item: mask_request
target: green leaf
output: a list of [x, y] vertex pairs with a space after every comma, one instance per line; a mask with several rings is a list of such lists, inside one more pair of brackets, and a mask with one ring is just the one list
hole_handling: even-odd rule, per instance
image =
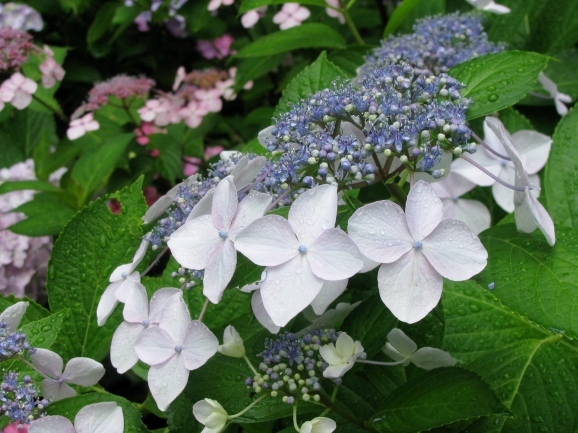
[[578, 236], [573, 229], [557, 227], [556, 245], [552, 247], [547, 244], [541, 232], [537, 231], [531, 235], [517, 232], [513, 225], [507, 224], [494, 227], [480, 234], [480, 238], [489, 254], [488, 265], [480, 275], [479, 280], [482, 287], [494, 282], [495, 289], [492, 293], [508, 308], [547, 330], [552, 328], [564, 330], [569, 338], [578, 338], [578, 258], [576, 251]]
[[397, 325], [398, 321], [383, 303], [378, 295], [374, 295], [364, 301], [346, 318], [341, 329], [354, 339], [361, 341], [368, 358], [372, 358], [376, 354], [381, 351], [387, 340], [387, 334]]
[[527, 44], [528, 48], [539, 52], [550, 53], [573, 46], [578, 40], [578, 20], [575, 19], [578, 14], [578, 3], [570, 0], [547, 3], [546, 9], [541, 13], [534, 15], [534, 19], [530, 23], [531, 34]]
[[438, 14], [442, 14], [446, 13], [446, 0], [420, 0], [416, 6], [410, 11], [398, 27], [398, 33], [412, 33], [415, 22], [419, 19]]
[[573, 108], [559, 123], [554, 134], [552, 147], [545, 170], [545, 190], [548, 210], [555, 223], [559, 226], [578, 228], [578, 160], [571, 156], [575, 151], [576, 144], [575, 139], [578, 135], [578, 109]]
[[508, 48], [523, 48], [529, 35], [532, 30], [527, 27], [526, 22], [529, 14], [536, 6], [536, 1], [532, 0], [508, 0], [510, 1], [500, 3], [510, 7], [510, 13], [499, 15], [493, 15], [489, 26], [487, 30], [488, 39], [497, 43], [501, 42], [508, 44]]
[[261, 275], [265, 268], [261, 266], [256, 265], [243, 255], [241, 254], [237, 254], [237, 265], [233, 276], [228, 286], [230, 288], [241, 288], [248, 284], [252, 284], [261, 280]]
[[[243, 1], [240, 7], [239, 14], [242, 14], [250, 10], [258, 8], [262, 6], [282, 4], [292, 2], [292, 0], [243, 0]], [[298, 4], [305, 5], [312, 5], [321, 7], [325, 8], [327, 6], [325, 0], [299, 0]]]
[[472, 59], [453, 68], [449, 71], [450, 75], [463, 83], [467, 86], [461, 91], [462, 96], [473, 100], [467, 113], [468, 120], [487, 115], [513, 105], [524, 97], [532, 88], [538, 77], [539, 73], [546, 68], [548, 58], [540, 54], [518, 51], [507, 51], [502, 53], [490, 54]]
[[49, 349], [56, 339], [61, 328], [62, 323], [65, 318], [70, 320], [70, 313], [68, 309], [65, 309], [42, 319], [29, 323], [19, 328], [19, 331], [27, 335], [27, 337], [32, 347], [38, 348]]
[[55, 145], [58, 139], [56, 133], [56, 125], [52, 114], [46, 114], [28, 110], [14, 110], [13, 115], [6, 123], [2, 124], [2, 132], [7, 135], [2, 137], [3, 146], [8, 143], [17, 147], [22, 153], [24, 159], [32, 157], [35, 148], [45, 141], [50, 145]]
[[237, 70], [235, 78], [235, 85], [234, 90], [237, 94], [247, 82], [259, 78], [267, 73], [280, 64], [285, 56], [282, 52], [276, 55], [253, 58], [240, 61], [237, 66]]
[[26, 180], [24, 181], [17, 181], [5, 182], [0, 185], [0, 194], [8, 193], [13, 191], [28, 190], [42, 191], [54, 193], [65, 193], [60, 188], [50, 183], [44, 181], [34, 180]]
[[91, 192], [95, 191], [99, 186], [105, 184], [115, 167], [116, 163], [134, 137], [134, 134], [124, 134], [108, 140], [102, 145], [96, 149], [83, 155], [77, 162], [72, 171], [71, 177], [80, 188], [79, 203], [83, 203]]
[[150, 139], [149, 148], [159, 149], [159, 155], [156, 161], [156, 169], [161, 176], [169, 181], [169, 182], [174, 183], [175, 179], [183, 177], [182, 160], [182, 146], [170, 136], [167, 134], [154, 134], [149, 137]]
[[48, 406], [47, 415], [61, 415], [73, 422], [78, 412], [87, 405], [104, 402], [116, 402], [122, 408], [124, 420], [124, 433], [149, 433], [142, 421], [140, 412], [127, 400], [121, 397], [103, 392], [93, 392], [62, 400], [52, 403]]
[[578, 346], [572, 341], [567, 340], [528, 321], [504, 307], [492, 296], [493, 292], [470, 281], [458, 283], [445, 280], [442, 301], [445, 313], [445, 336], [444, 349], [465, 363], [466, 367], [480, 374], [496, 393], [506, 407], [513, 413], [514, 417], [494, 416], [480, 419], [466, 429], [471, 433], [489, 433], [530, 431], [576, 431], [578, 424], [575, 409], [578, 404], [578, 372], [575, 367], [578, 360]]
[[403, 0], [403, 2], [396, 8], [391, 16], [388, 21], [383, 33], [382, 37], [385, 38], [394, 33], [399, 27], [410, 13], [416, 6], [421, 0]]
[[535, 129], [529, 120], [515, 109], [511, 107], [509, 107], [501, 111], [498, 114], [499, 119], [501, 120], [507, 130], [512, 134], [521, 130], [533, 130]]
[[275, 110], [274, 117], [288, 110], [290, 103], [297, 103], [303, 98], [316, 92], [330, 87], [333, 81], [346, 75], [341, 70], [328, 60], [325, 52], [322, 52], [316, 60], [297, 75], [286, 88]]
[[373, 47], [366, 45], [353, 45], [344, 50], [338, 50], [328, 55], [328, 60], [334, 64], [350, 78], [357, 76], [357, 70], [361, 65], [365, 63], [365, 57]]
[[388, 396], [382, 404], [382, 409], [373, 418], [378, 420], [372, 424], [380, 432], [415, 433], [450, 424], [457, 421], [477, 418], [494, 414], [502, 414], [507, 411], [486, 383], [475, 373], [457, 367], [446, 367], [432, 370], [414, 378]]
[[25, 214], [27, 218], [9, 227], [12, 232], [28, 236], [36, 236], [57, 235], [76, 212], [76, 210], [71, 208], [68, 204], [57, 196], [47, 193], [35, 194], [33, 200], [25, 203], [14, 209], [13, 212], [20, 212]]
[[20, 326], [22, 326], [28, 323], [42, 319], [49, 316], [50, 312], [37, 303], [35, 301], [25, 297], [23, 298], [17, 298], [12, 294], [5, 296], [0, 296], [0, 312], [3, 312], [7, 308], [15, 304], [15, 303], [25, 301], [29, 303], [26, 311], [21, 321]]
[[258, 39], [242, 48], [235, 56], [239, 58], [268, 56], [304, 48], [345, 48], [345, 41], [341, 35], [334, 29], [324, 24], [318, 23], [308, 23], [295, 27], [269, 34]]
[[87, 44], [90, 46], [103, 37], [111, 27], [114, 16], [119, 5], [118, 3], [111, 2], [107, 2], [101, 5], [94, 19], [87, 32]]
[[[108, 319], [106, 325], [99, 327], [96, 322], [96, 310], [100, 297], [109, 283], [109, 277], [113, 269], [121, 264], [130, 262], [140, 242], [143, 234], [141, 216], [147, 211], [141, 191], [142, 177], [133, 185], [89, 204], [70, 221], [55, 243], [48, 268], [48, 280], [47, 289], [49, 303], [52, 311], [59, 311], [69, 307], [72, 313], [72, 318], [62, 330], [56, 343], [57, 351], [65, 360], [78, 356], [90, 357], [100, 361], [108, 352], [113, 332], [122, 320], [119, 310]], [[113, 214], [106, 205], [109, 198], [114, 198], [119, 201], [122, 209], [120, 214]]]

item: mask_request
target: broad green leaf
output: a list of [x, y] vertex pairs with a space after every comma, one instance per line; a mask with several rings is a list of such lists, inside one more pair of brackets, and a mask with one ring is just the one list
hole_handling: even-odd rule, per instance
[[450, 75], [463, 83], [467, 86], [461, 91], [462, 96], [473, 100], [467, 112], [468, 120], [487, 115], [513, 105], [524, 97], [532, 88], [538, 77], [539, 73], [545, 69], [547, 65], [548, 57], [534, 53], [518, 51], [507, 51], [502, 53], [490, 54], [472, 59], [453, 68], [449, 71]]
[[43, 191], [53, 193], [65, 193], [60, 188], [50, 183], [44, 181], [34, 180], [27, 180], [25, 181], [15, 181], [5, 182], [0, 185], [0, 194], [8, 193], [13, 191], [28, 190]]
[[345, 41], [341, 35], [334, 29], [324, 24], [318, 23], [308, 23], [295, 27], [269, 34], [258, 39], [242, 48], [235, 56], [239, 58], [268, 56], [304, 48], [345, 48]]
[[401, 4], [396, 8], [391, 16], [388, 21], [383, 33], [382, 37], [385, 38], [394, 33], [410, 13], [416, 6], [422, 0], [403, 0]]
[[62, 141], [54, 146], [51, 145], [47, 140], [43, 140], [34, 150], [33, 155], [35, 172], [38, 179], [43, 180], [48, 180], [50, 175], [55, 171], [62, 167], [67, 166], [75, 158], [79, 151], [79, 150], [71, 141]]
[[555, 223], [559, 226], [578, 228], [578, 160], [570, 156], [575, 152], [576, 140], [578, 133], [578, 109], [574, 108], [560, 121], [553, 136], [553, 144], [545, 170], [545, 185], [547, 208]]
[[[292, 2], [292, 0], [243, 0], [240, 7], [239, 12], [241, 14], [246, 12], [250, 10], [258, 8], [262, 6], [283, 4]], [[298, 4], [306, 5], [310, 5], [319, 6], [325, 8], [327, 4], [326, 4], [325, 0], [299, 0]]]
[[235, 85], [234, 90], [237, 94], [247, 82], [258, 78], [266, 74], [274, 68], [279, 65], [285, 56], [282, 52], [275, 55], [247, 59], [239, 62], [237, 66], [237, 71], [235, 77]]
[[[141, 216], [147, 211], [141, 191], [142, 178], [133, 185], [89, 204], [70, 221], [55, 243], [48, 268], [48, 281], [47, 288], [49, 304], [52, 311], [59, 311], [69, 307], [73, 315], [67, 326], [62, 328], [54, 349], [65, 359], [80, 356], [91, 357], [97, 360], [102, 359], [108, 351], [113, 332], [122, 320], [119, 308], [108, 320], [104, 326], [99, 327], [96, 322], [96, 309], [101, 295], [109, 283], [109, 277], [113, 269], [121, 264], [130, 262], [141, 241], [143, 235]], [[119, 201], [122, 209], [120, 214], [113, 214], [106, 205], [109, 198], [114, 198]]]
[[169, 181], [169, 182], [174, 183], [176, 179], [183, 177], [182, 160], [182, 146], [170, 136], [166, 134], [155, 134], [150, 136], [150, 148], [158, 149], [159, 155], [156, 161], [156, 170], [161, 176]]
[[71, 208], [68, 204], [57, 196], [47, 193], [35, 194], [32, 200], [21, 205], [14, 209], [13, 212], [20, 212], [26, 215], [25, 219], [9, 227], [12, 232], [28, 236], [36, 236], [57, 235], [76, 212], [76, 210]]
[[118, 396], [104, 392], [92, 392], [85, 394], [79, 395], [73, 398], [69, 398], [55, 402], [50, 404], [47, 410], [47, 415], [60, 415], [66, 417], [73, 423], [77, 413], [84, 407], [88, 405], [103, 402], [116, 402], [122, 408], [124, 420], [124, 433], [150, 433], [142, 422], [140, 412], [127, 400]]
[[578, 40], [578, 20], [575, 19], [578, 14], [578, 2], [570, 0], [563, 0], [554, 2], [547, 2], [545, 8], [538, 14], [534, 15], [529, 24], [531, 30], [530, 37], [528, 41], [527, 48], [537, 52], [550, 53], [573, 46]]
[[118, 3], [110, 2], [106, 2], [101, 5], [92, 23], [88, 29], [87, 36], [87, 43], [89, 46], [93, 44], [103, 36], [104, 36], [111, 27], [114, 16], [119, 5]]
[[480, 234], [480, 238], [489, 254], [488, 264], [479, 277], [479, 282], [484, 287], [493, 282], [495, 288], [492, 293], [509, 309], [526, 318], [547, 330], [553, 328], [563, 330], [569, 338], [578, 338], [578, 256], [576, 252], [578, 237], [574, 230], [558, 226], [556, 232], [556, 244], [552, 247], [546, 242], [541, 232], [537, 231], [530, 235], [518, 232], [513, 225], [507, 224], [494, 227]]
[[442, 14], [446, 12], [446, 0], [420, 0], [418, 4], [413, 8], [411, 10], [400, 24], [398, 28], [398, 33], [412, 33], [415, 22], [419, 19], [438, 14]]
[[387, 334], [397, 325], [398, 321], [383, 303], [378, 295], [374, 295], [364, 301], [346, 318], [340, 330], [344, 331], [355, 340], [361, 341], [369, 360], [376, 354], [381, 351], [387, 340]]
[[509, 49], [518, 48], [523, 48], [529, 35], [532, 30], [527, 25], [527, 21], [530, 11], [536, 7], [536, 0], [508, 0], [499, 3], [510, 8], [510, 13], [501, 15], [494, 14], [491, 18], [491, 22], [487, 29], [488, 39], [496, 43], [507, 43]]
[[559, 431], [576, 431], [578, 424], [575, 408], [578, 404], [578, 374], [575, 366], [578, 361], [578, 347], [575, 342], [564, 339], [551, 330], [547, 331], [505, 308], [493, 296], [491, 291], [471, 281], [456, 283], [446, 280], [442, 300], [445, 312], [445, 338], [444, 349], [466, 364], [466, 367], [480, 374], [496, 393], [506, 407], [513, 413], [514, 417], [494, 416], [480, 419], [468, 428], [469, 433], [481, 433]]
[[373, 426], [380, 432], [415, 433], [450, 424], [458, 421], [477, 418], [494, 414], [503, 414], [507, 412], [505, 408], [483, 380], [475, 373], [456, 367], [436, 368], [412, 379], [388, 396], [382, 404], [382, 408], [374, 417]]
[[342, 50], [335, 51], [328, 55], [328, 60], [334, 64], [350, 78], [357, 76], [357, 70], [365, 61], [364, 57], [373, 47], [366, 45], [361, 46], [359, 45], [354, 45]]
[[297, 103], [303, 98], [316, 92], [330, 87], [333, 81], [346, 75], [341, 70], [328, 60], [325, 52], [322, 52], [316, 60], [297, 75], [286, 88], [275, 110], [274, 116], [277, 116], [287, 111], [290, 103]]
[[29, 323], [19, 328], [19, 332], [26, 334], [28, 339], [32, 346], [31, 347], [49, 349], [52, 345], [57, 337], [64, 319], [70, 320], [70, 313], [68, 309], [65, 309], [42, 319]]
[[7, 122], [0, 124], [2, 133], [2, 143], [3, 149], [6, 144], [17, 147], [21, 152], [22, 156], [22, 160], [32, 157], [35, 148], [45, 141], [50, 145], [55, 145], [58, 139], [56, 133], [56, 125], [52, 114], [47, 114], [29, 110], [14, 110], [13, 114]]
[[134, 137], [134, 134], [124, 134], [110, 139], [98, 148], [82, 156], [77, 162], [72, 170], [71, 177], [80, 188], [79, 200], [79, 204], [83, 203], [89, 196], [89, 194], [95, 190], [101, 185], [105, 184], [115, 167], [117, 161]]
[[228, 286], [230, 288], [243, 288], [245, 285], [254, 283], [261, 280], [261, 276], [265, 268], [254, 264], [242, 254], [237, 254], [237, 265], [233, 276]]
[[512, 134], [518, 131], [523, 130], [534, 130], [533, 126], [528, 119], [515, 109], [511, 107], [505, 109], [500, 111], [498, 115], [499, 118], [502, 122], [507, 130]]

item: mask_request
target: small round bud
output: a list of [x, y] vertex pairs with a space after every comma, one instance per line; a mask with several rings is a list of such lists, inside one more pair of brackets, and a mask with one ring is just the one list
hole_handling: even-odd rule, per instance
[[390, 149], [385, 149], [384, 151], [383, 149], [383, 154], [388, 157], [391, 156], [392, 152]]
[[400, 159], [400, 162], [404, 163], [404, 164], [408, 162], [408, 157], [405, 155], [401, 155], [399, 159]]
[[446, 138], [445, 134], [440, 133], [437, 137], [438, 141], [445, 141], [446, 139]]
[[460, 156], [463, 152], [462, 148], [460, 147], [455, 147], [453, 150], [453, 154], [457, 156]]

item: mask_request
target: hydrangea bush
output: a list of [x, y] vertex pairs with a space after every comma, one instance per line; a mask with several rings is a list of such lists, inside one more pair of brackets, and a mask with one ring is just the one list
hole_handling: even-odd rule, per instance
[[578, 162], [572, 147], [578, 130], [578, 113], [571, 107], [578, 96], [576, 2], [441, 0], [368, 1], [174, 0], [99, 2], [91, 0], [28, 1], [0, 4], [0, 204], [0, 431], [7, 433], [299, 432], [304, 433], [578, 431], [578, 301], [577, 280]]

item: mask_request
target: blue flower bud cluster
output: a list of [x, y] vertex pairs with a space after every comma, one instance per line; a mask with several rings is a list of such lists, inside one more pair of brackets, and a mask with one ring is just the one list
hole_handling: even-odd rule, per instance
[[6, 322], [0, 320], [0, 362], [16, 355], [23, 356], [35, 354], [36, 349], [31, 346], [27, 339], [26, 335], [18, 332], [12, 332], [8, 331]]
[[361, 67], [360, 76], [364, 75], [372, 69], [390, 63], [407, 62], [416, 67], [429, 70], [435, 74], [446, 72], [453, 67], [470, 59], [487, 54], [499, 52], [505, 49], [504, 44], [495, 44], [489, 41], [482, 24], [481, 17], [477, 12], [464, 14], [457, 12], [452, 14], [427, 17], [417, 21], [413, 27], [414, 33], [400, 36], [392, 36], [382, 41], [381, 47], [374, 49], [366, 58], [366, 64]]
[[[297, 399], [319, 401], [320, 397], [318, 393], [321, 389], [320, 381], [324, 379], [323, 372], [328, 365], [319, 354], [320, 347], [326, 344], [335, 343], [340, 333], [332, 329], [313, 329], [302, 335], [291, 333], [280, 334], [276, 339], [265, 339], [265, 350], [257, 355], [264, 359], [259, 368], [260, 372], [252, 378], [245, 379], [246, 387], [256, 393], [268, 392], [273, 397], [281, 397], [283, 401], [289, 404], [294, 404]], [[331, 380], [336, 385], [341, 385], [341, 379]]]
[[466, 112], [470, 101], [461, 97], [459, 91], [464, 85], [446, 74], [432, 75], [428, 70], [418, 69], [401, 62], [370, 70], [357, 88], [353, 83], [335, 82], [333, 87], [316, 93], [293, 106], [291, 110], [278, 118], [266, 142], [268, 150], [274, 152], [278, 151], [298, 156], [304, 170], [308, 164], [316, 169], [315, 177], [322, 179], [328, 183], [349, 184], [356, 181], [374, 182], [378, 171], [380, 176], [387, 175], [379, 161], [389, 156], [405, 156], [412, 170], [430, 171], [441, 157], [443, 150], [452, 151], [457, 146], [466, 149], [472, 132], [466, 125]]
[[9, 418], [12, 423], [28, 424], [32, 420], [37, 419], [49, 404], [48, 400], [39, 398], [37, 387], [30, 376], [25, 376], [21, 379], [19, 373], [13, 372], [9, 372], [3, 374], [3, 380], [0, 386], [0, 416], [5, 416]]

